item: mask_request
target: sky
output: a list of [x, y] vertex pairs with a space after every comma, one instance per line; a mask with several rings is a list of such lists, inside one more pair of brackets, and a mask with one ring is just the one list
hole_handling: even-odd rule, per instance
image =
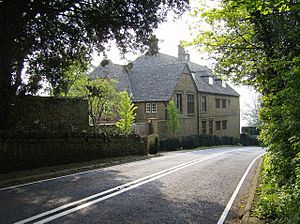
[[[177, 57], [178, 44], [179, 44], [181, 40], [191, 40], [191, 37], [188, 24], [191, 20], [186, 12], [179, 20], [174, 21], [170, 18], [167, 22], [160, 24], [158, 28], [155, 32], [155, 34], [159, 40], [159, 52], [173, 56]], [[257, 94], [252, 90], [248, 87], [244, 86], [237, 86], [229, 82], [228, 82], [240, 95], [241, 124], [242, 127], [248, 124], [242, 117], [242, 112], [248, 108], [253, 102]], [[200, 52], [193, 47], [188, 47], [187, 50], [190, 55], [190, 61], [194, 62], [207, 67], [212, 68], [212, 62], [207, 54], [203, 51]], [[127, 64], [130, 60], [134, 60], [141, 55], [126, 54], [126, 60], [122, 60], [120, 55], [116, 47], [112, 46], [110, 51], [107, 54], [108, 58], [114, 63], [121, 64]], [[92, 63], [95, 67], [99, 65], [103, 57], [100, 57], [95, 54]]]

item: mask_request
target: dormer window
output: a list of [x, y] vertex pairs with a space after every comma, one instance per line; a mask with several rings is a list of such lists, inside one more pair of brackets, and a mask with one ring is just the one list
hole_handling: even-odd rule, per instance
[[209, 77], [209, 84], [212, 85], [213, 85], [213, 77]]
[[226, 83], [223, 79], [222, 81], [222, 87], [225, 88], [226, 88]]

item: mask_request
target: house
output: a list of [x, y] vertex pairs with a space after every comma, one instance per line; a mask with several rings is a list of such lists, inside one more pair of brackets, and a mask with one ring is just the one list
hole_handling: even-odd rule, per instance
[[93, 77], [108, 77], [117, 81], [117, 88], [120, 90], [125, 90], [132, 95], [132, 101], [138, 106], [136, 120], [137, 123], [151, 123], [151, 132], [166, 138], [170, 136], [167, 126], [167, 114], [166, 107], [169, 101], [173, 100], [176, 104], [179, 113], [180, 127], [176, 134], [178, 136], [184, 136], [196, 134], [205, 134], [221, 136], [230, 136], [238, 138], [240, 133], [240, 119], [239, 94], [225, 82], [218, 77], [212, 74], [211, 70], [206, 67], [193, 63], [189, 61], [189, 56], [182, 47], [178, 46], [178, 58], [160, 53], [153, 55], [144, 55], [132, 62], [131, 66], [124, 66], [111, 63], [103, 67], [101, 65], [97, 66], [91, 75]]

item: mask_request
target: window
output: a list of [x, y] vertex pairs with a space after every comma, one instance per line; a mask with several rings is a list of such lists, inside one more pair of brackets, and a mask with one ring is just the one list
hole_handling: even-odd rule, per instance
[[221, 130], [221, 121], [216, 121], [216, 130]]
[[209, 120], [209, 135], [213, 135], [213, 120]]
[[179, 112], [182, 112], [182, 94], [181, 93], [177, 93], [176, 96], [176, 106]]
[[146, 103], [146, 113], [157, 113], [157, 103]]
[[222, 123], [222, 129], [227, 129], [227, 120], [223, 120]]
[[201, 102], [202, 106], [202, 111], [205, 112], [207, 111], [207, 103], [206, 96], [202, 96], [202, 104]]
[[209, 77], [209, 84], [212, 85], [213, 85], [213, 77]]
[[215, 99], [216, 107], [216, 108], [220, 108], [220, 99]]
[[194, 95], [192, 94], [187, 94], [187, 107], [188, 111], [186, 111], [190, 114], [193, 114], [194, 112]]
[[207, 129], [206, 124], [207, 126], [207, 121], [206, 120], [202, 120], [202, 134], [205, 134], [203, 135], [207, 134], [207, 130], [206, 132]]
[[146, 103], [146, 113], [151, 113], [151, 103]]
[[226, 99], [222, 99], [222, 108], [226, 108]]
[[226, 83], [223, 79], [222, 81], [222, 87], [225, 88], [226, 88]]
[[152, 103], [152, 113], [157, 113], [157, 104], [156, 103]]

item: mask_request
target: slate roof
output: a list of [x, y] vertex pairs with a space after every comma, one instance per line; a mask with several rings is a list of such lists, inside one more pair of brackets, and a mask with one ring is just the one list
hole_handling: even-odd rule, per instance
[[[160, 53], [153, 56], [144, 55], [140, 57], [133, 62], [133, 67], [126, 72], [124, 66], [111, 63], [104, 67], [100, 65], [91, 73], [91, 77], [104, 77], [106, 76], [117, 81], [118, 90], [125, 90], [132, 94], [133, 98], [132, 97], [133, 102], [144, 101], [168, 101], [172, 94], [176, 84], [179, 79], [182, 72], [187, 70], [191, 72], [199, 92], [204, 92], [211, 93], [234, 96], [238, 96], [240, 95], [227, 84], [226, 83], [226, 88], [222, 87], [220, 79], [216, 76], [212, 74], [211, 70], [206, 67], [193, 63], [180, 61], [175, 57]], [[208, 76], [213, 77], [214, 81], [214, 85], [209, 85], [208, 80]]]
[[[219, 94], [224, 95], [235, 96], [239, 96], [239, 95], [231, 86], [226, 83], [226, 88], [223, 87], [221, 79], [215, 75], [213, 75], [211, 70], [209, 68], [190, 62], [188, 62], [188, 64], [199, 92]], [[213, 85], [209, 85], [208, 77], [212, 77], [213, 79]]]
[[131, 91], [129, 79], [128, 74], [125, 72], [124, 67], [124, 66], [116, 64], [115, 64], [110, 61], [108, 65], [104, 67], [100, 66], [102, 65], [97, 66], [94, 70], [90, 75], [91, 78], [100, 77], [108, 77], [118, 82], [116, 84], [118, 90], [121, 91], [129, 91], [127, 92], [131, 93]]

